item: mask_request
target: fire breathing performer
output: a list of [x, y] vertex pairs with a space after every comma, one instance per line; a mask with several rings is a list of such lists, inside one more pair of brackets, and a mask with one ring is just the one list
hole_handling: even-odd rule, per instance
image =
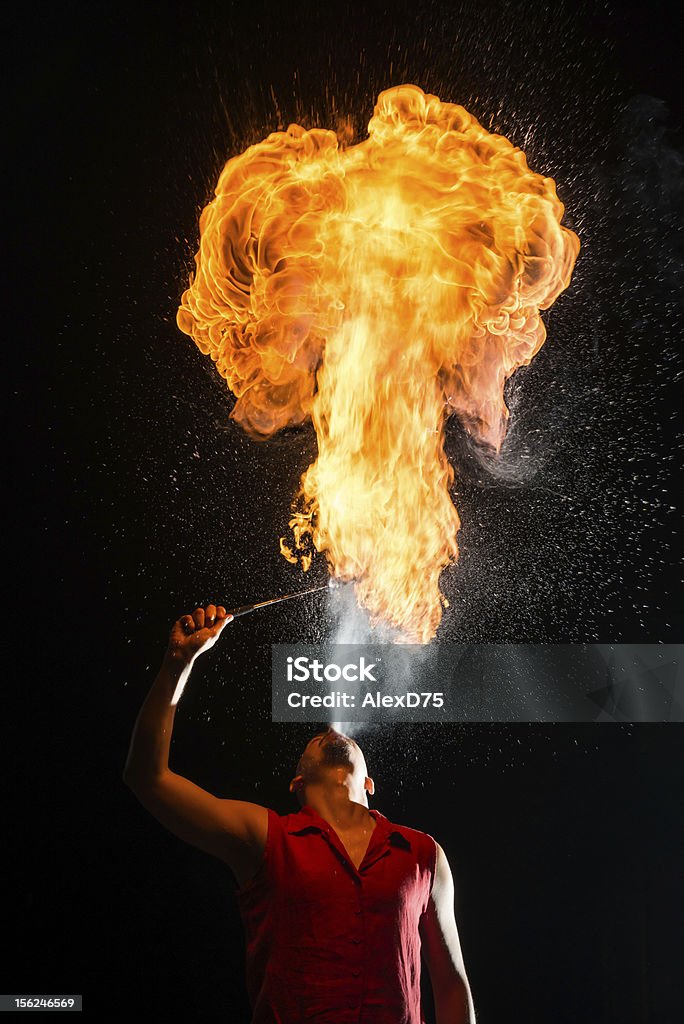
[[473, 1000], [465, 970], [454, 911], [454, 883], [445, 852], [429, 834], [394, 823], [367, 804], [375, 789], [362, 752], [356, 741], [330, 727], [307, 742], [288, 789], [299, 798], [300, 811], [284, 815], [252, 802], [217, 798], [168, 768], [169, 752], [176, 707], [198, 655], [212, 647], [233, 615], [211, 604], [179, 618], [173, 625], [163, 663], [137, 717], [122, 779], [145, 808], [176, 836], [227, 864], [238, 882], [236, 896], [246, 936], [246, 979], [253, 1024], [293, 1024], [314, 1019], [324, 1024], [421, 1024], [421, 951], [427, 964], [434, 997], [437, 1024], [475, 1024]]

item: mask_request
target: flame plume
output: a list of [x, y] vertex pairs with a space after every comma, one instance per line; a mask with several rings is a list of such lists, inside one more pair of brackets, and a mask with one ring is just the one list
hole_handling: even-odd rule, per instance
[[[432, 639], [442, 616], [439, 573], [458, 556], [459, 516], [448, 494], [454, 475], [442, 449], [444, 419], [455, 412], [474, 436], [498, 452], [506, 432], [508, 413], [503, 396], [505, 380], [519, 367], [529, 363], [546, 338], [539, 311], [548, 308], [569, 283], [579, 248], [578, 236], [560, 224], [564, 211], [552, 179], [529, 170], [524, 153], [502, 136], [488, 132], [464, 109], [408, 85], [381, 92], [364, 142], [342, 149], [334, 132], [291, 125], [228, 161], [200, 221], [201, 240], [194, 274], [178, 311], [178, 325], [213, 362], [238, 400], [231, 415], [252, 436], [265, 439], [283, 427], [314, 421], [319, 455], [303, 476], [290, 523], [304, 568], [309, 568], [311, 545], [325, 554], [336, 578], [356, 581], [357, 598], [372, 616], [393, 625], [405, 639], [423, 643]], [[281, 552], [293, 562], [299, 557], [281, 540]]]

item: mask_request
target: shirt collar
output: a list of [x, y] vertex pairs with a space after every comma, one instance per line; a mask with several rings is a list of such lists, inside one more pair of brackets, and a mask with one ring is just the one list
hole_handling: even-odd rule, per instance
[[[309, 804], [302, 806], [301, 811], [288, 815], [287, 833], [297, 835], [304, 834], [311, 830], [329, 834], [332, 826], [315, 811]], [[376, 826], [373, 832], [374, 846], [379, 842], [388, 841], [401, 846], [410, 846], [410, 843], [402, 833], [378, 810], [368, 808], [369, 812], [376, 822]]]

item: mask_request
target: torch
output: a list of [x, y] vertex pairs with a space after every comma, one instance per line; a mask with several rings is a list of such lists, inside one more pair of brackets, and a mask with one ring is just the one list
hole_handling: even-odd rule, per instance
[[227, 612], [228, 615], [234, 618], [247, 614], [261, 608], [304, 596], [308, 594], [319, 592], [324, 590], [328, 590], [330, 585], [327, 583], [322, 585], [302, 591], [288, 594], [270, 599], [246, 605], [240, 606]]

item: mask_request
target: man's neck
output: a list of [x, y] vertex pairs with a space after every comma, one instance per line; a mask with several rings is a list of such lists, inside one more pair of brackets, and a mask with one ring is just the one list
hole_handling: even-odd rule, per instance
[[367, 807], [367, 803], [361, 803], [350, 799], [347, 788], [343, 786], [338, 786], [333, 789], [328, 787], [307, 787], [305, 803], [309, 806], [322, 818], [337, 830], [352, 830], [365, 827], [371, 829], [375, 826], [375, 822]]

